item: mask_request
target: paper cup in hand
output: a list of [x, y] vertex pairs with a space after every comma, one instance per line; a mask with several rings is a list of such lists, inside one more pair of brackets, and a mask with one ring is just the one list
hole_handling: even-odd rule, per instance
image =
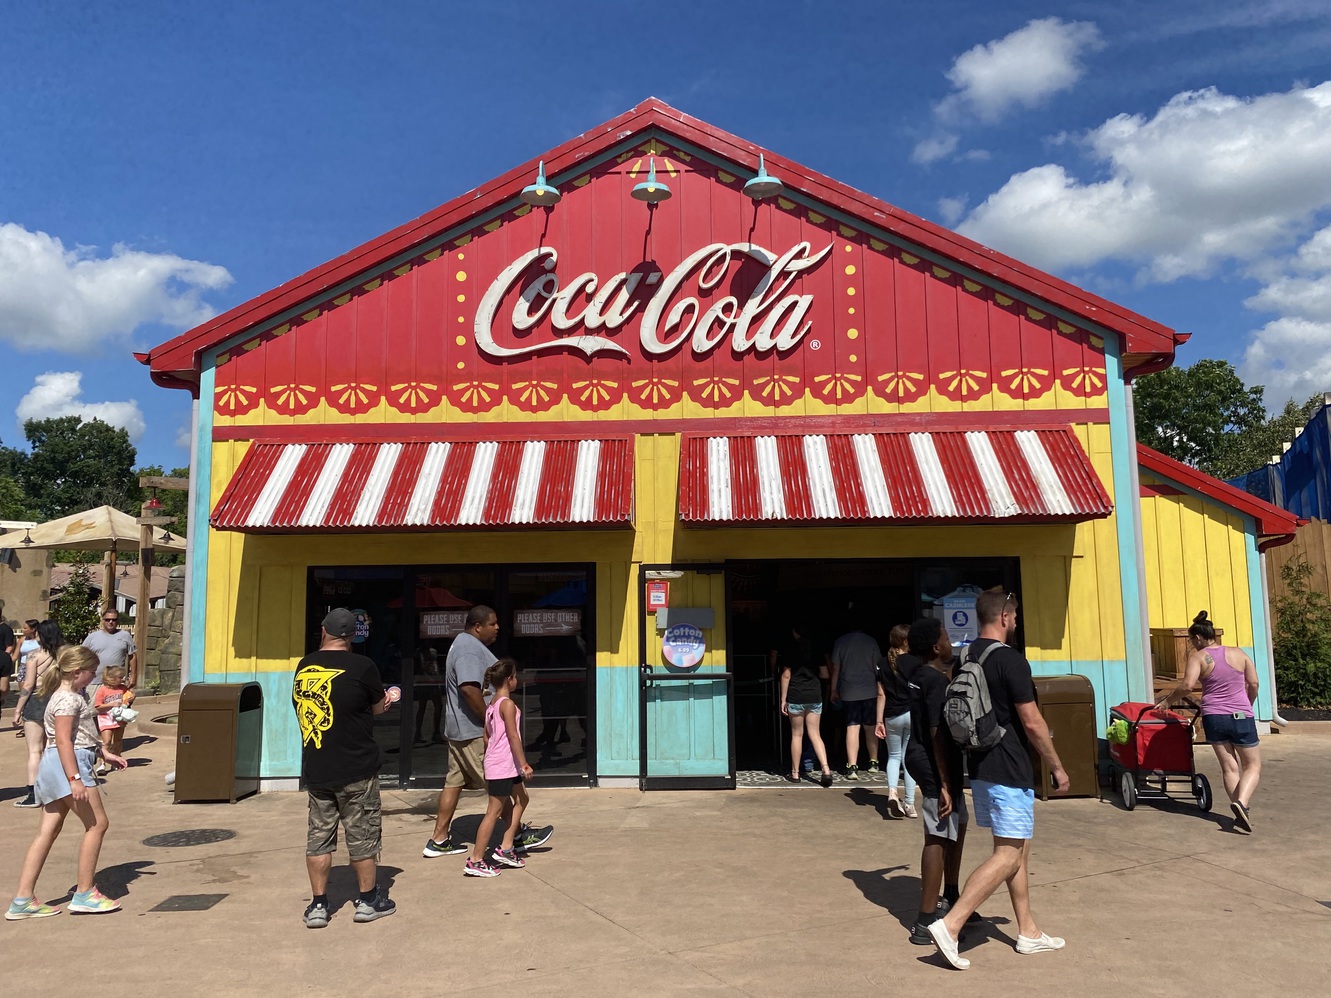
[[400, 701], [402, 695], [400, 687], [395, 686], [391, 686], [387, 688], [386, 692], [389, 702], [394, 703]]

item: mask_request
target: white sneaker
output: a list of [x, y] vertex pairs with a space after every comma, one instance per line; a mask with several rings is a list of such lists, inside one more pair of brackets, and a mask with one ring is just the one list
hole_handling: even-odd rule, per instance
[[944, 958], [956, 969], [965, 970], [971, 965], [969, 960], [959, 955], [957, 940], [951, 937], [945, 927], [943, 920], [939, 918], [929, 924], [926, 928]]
[[1029, 938], [1021, 935], [1017, 937], [1016, 949], [1017, 953], [1025, 955], [1061, 950], [1067, 944], [1064, 938], [1054, 937], [1042, 932], [1040, 938]]

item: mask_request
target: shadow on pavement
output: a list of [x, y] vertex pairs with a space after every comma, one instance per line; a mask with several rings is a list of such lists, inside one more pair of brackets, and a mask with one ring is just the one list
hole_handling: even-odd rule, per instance
[[884, 820], [905, 820], [892, 817], [887, 808], [887, 797], [883, 794], [876, 793], [868, 787], [856, 787], [848, 789], [844, 796], [858, 806], [871, 806], [877, 811], [880, 818]]
[[[352, 904], [359, 894], [359, 888], [354, 869], [349, 864], [334, 866], [329, 872], [328, 886], [329, 900], [334, 914], [346, 905]], [[377, 885], [390, 893], [397, 876], [403, 872], [401, 868], [381, 865], [377, 869]]]

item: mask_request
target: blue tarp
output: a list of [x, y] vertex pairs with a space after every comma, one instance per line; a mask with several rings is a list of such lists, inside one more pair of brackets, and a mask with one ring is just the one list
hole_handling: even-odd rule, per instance
[[1266, 465], [1246, 475], [1230, 479], [1228, 483], [1283, 508], [1301, 517], [1331, 521], [1331, 403], [1327, 403], [1309, 422], [1278, 462]]

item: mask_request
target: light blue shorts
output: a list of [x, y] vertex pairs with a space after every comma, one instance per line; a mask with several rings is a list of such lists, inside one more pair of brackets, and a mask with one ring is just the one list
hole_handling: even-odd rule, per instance
[[[44, 805], [69, 797], [72, 791], [56, 746], [51, 744], [45, 749], [41, 758], [34, 787], [34, 796], [39, 804]], [[80, 781], [87, 787], [98, 787], [98, 781], [93, 771], [97, 758], [97, 749], [76, 748], [75, 755]]]
[[1035, 791], [985, 782], [972, 780], [971, 785], [976, 825], [990, 829], [995, 837], [1027, 840], [1033, 837]]
[[787, 703], [787, 710], [789, 715], [801, 715], [810, 713], [815, 714], [821, 714], [823, 710], [823, 704], [820, 702], [809, 704]]

